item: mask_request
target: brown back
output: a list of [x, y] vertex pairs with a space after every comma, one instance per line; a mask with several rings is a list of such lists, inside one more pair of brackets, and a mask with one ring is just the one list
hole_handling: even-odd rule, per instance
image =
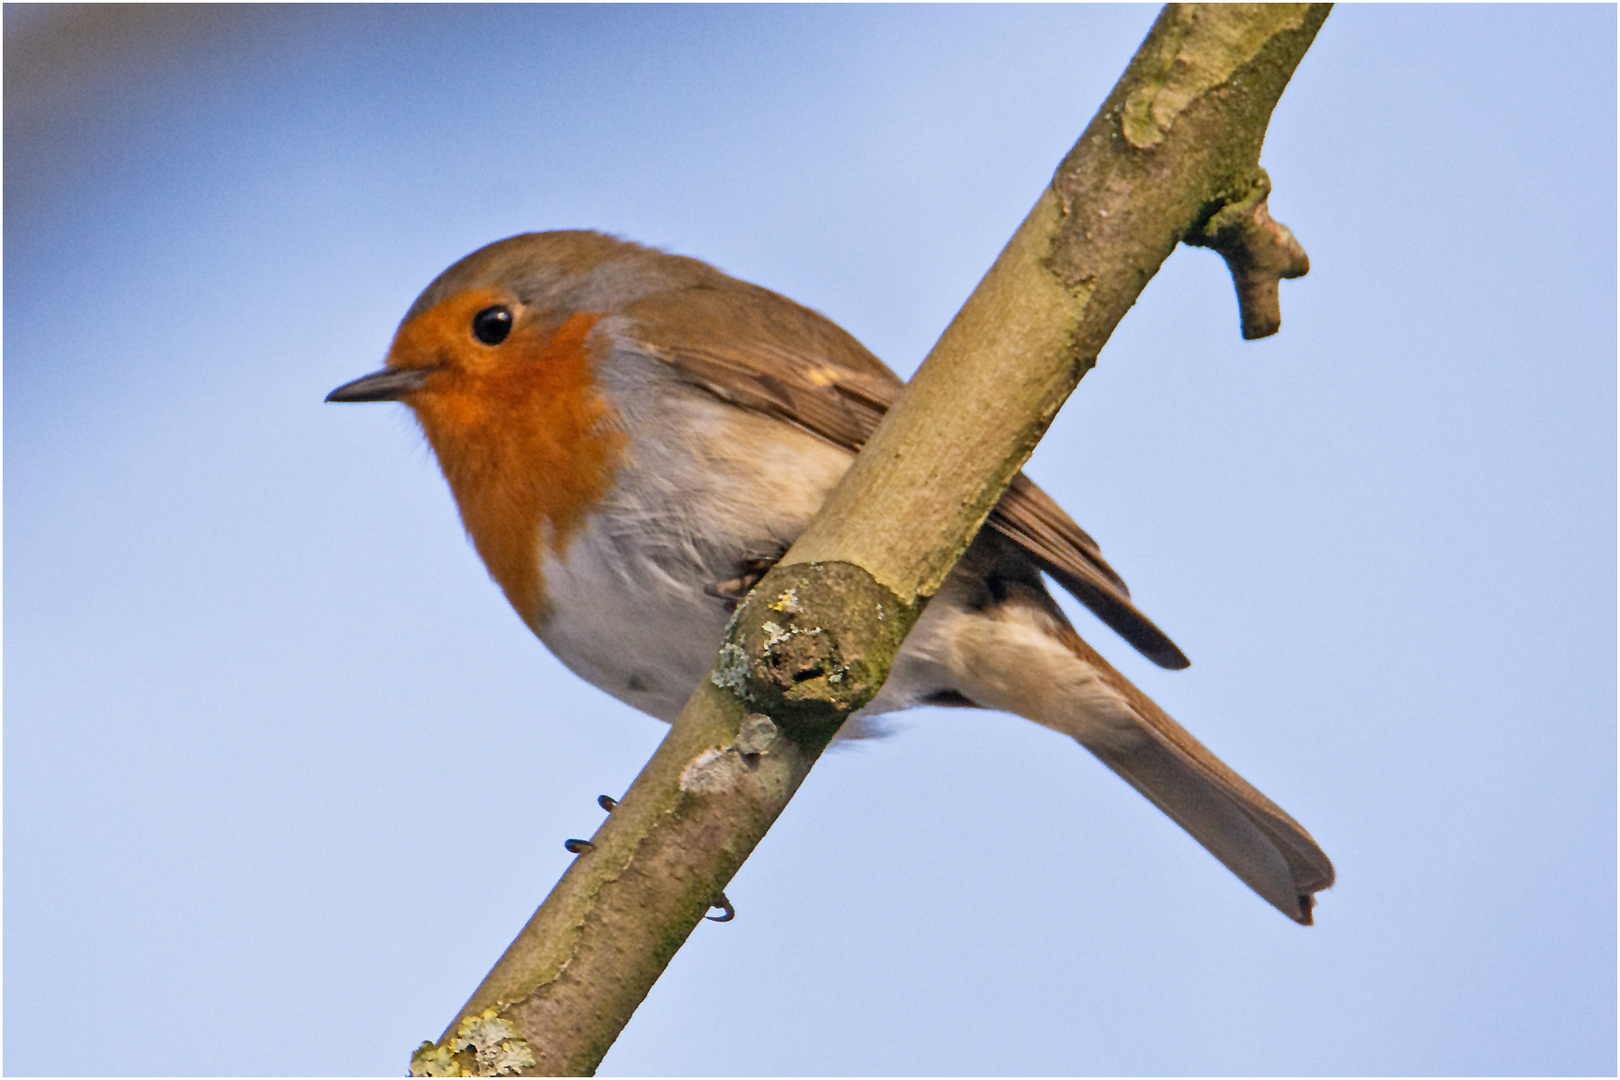
[[[632, 334], [648, 354], [670, 365], [694, 384], [735, 405], [788, 421], [838, 446], [857, 452], [904, 386], [900, 379], [852, 336], [821, 315], [775, 293], [716, 272], [699, 281], [652, 293], [626, 306]], [[1189, 662], [1173, 642], [1131, 603], [1126, 585], [1103, 558], [1096, 542], [1026, 476], [1019, 472], [989, 518], [988, 525], [1021, 545], [1051, 577], [1148, 658], [1166, 668], [1185, 668]]]

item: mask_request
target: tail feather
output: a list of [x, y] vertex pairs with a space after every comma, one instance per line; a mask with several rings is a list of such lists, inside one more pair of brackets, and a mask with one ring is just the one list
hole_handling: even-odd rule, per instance
[[1098, 655], [1070, 628], [1063, 627], [1060, 637], [1077, 658], [1096, 671], [1102, 684], [1119, 694], [1134, 721], [1134, 737], [1120, 738], [1116, 729], [1103, 739], [1077, 734], [1078, 741], [1181, 826], [1253, 890], [1297, 923], [1311, 925], [1314, 893], [1333, 885], [1335, 874], [1330, 860], [1304, 828], [1235, 772]]
[[1128, 749], [1091, 745], [1089, 750], [1187, 831], [1259, 895], [1296, 922], [1311, 925], [1314, 893], [1334, 883], [1331, 863], [1305, 830], [1262, 796], [1243, 796], [1213, 777], [1209, 769], [1167, 741], [1151, 737]]
[[1175, 821], [1259, 895], [1299, 924], [1311, 924], [1315, 892], [1334, 884], [1334, 866], [1306, 830], [1207, 749], [1085, 643], [1042, 590], [1003, 582], [999, 601], [964, 612], [954, 627], [951, 667], [956, 691], [974, 704], [1013, 712], [1073, 737]]

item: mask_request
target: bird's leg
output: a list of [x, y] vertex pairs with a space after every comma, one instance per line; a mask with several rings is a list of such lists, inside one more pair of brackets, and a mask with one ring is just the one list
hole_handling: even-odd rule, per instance
[[736, 577], [703, 587], [706, 594], [726, 601], [729, 611], [734, 611], [737, 605], [748, 593], [783, 556], [787, 550], [779, 544], [768, 549], [749, 549], [739, 564], [740, 573]]

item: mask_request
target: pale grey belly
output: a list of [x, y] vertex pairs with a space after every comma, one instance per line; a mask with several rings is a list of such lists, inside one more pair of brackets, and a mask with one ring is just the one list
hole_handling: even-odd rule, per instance
[[624, 552], [600, 535], [585, 535], [572, 545], [564, 558], [545, 560], [543, 568], [547, 608], [535, 628], [540, 639], [566, 667], [593, 685], [633, 707], [667, 722], [673, 721], [699, 681], [713, 667], [730, 616], [724, 600], [704, 594], [704, 586], [719, 581], [697, 565], [671, 565]]
[[[610, 695], [665, 722], [672, 722], [699, 682], [713, 670], [730, 616], [727, 603], [704, 592], [704, 587], [724, 579], [723, 570], [706, 571], [698, 561], [652, 560], [612, 543], [601, 530], [592, 530], [571, 546], [565, 558], [548, 558], [543, 565], [549, 612], [539, 620], [536, 633], [557, 658], [574, 673]], [[914, 706], [950, 683], [946, 644], [962, 614], [949, 590], [926, 611], [896, 661], [890, 680], [875, 701], [856, 715], [857, 720]], [[859, 723], [851, 723], [846, 738], [872, 733]]]
[[570, 670], [611, 695], [666, 722], [674, 719], [698, 683], [713, 668], [731, 612], [728, 603], [703, 591], [738, 576], [746, 559], [781, 554], [804, 527], [853, 458], [850, 454], [798, 429], [721, 402], [702, 391], [683, 387], [656, 410], [622, 409], [620, 418], [631, 441], [612, 493], [561, 555], [548, 551], [542, 562], [545, 605], [533, 624], [542, 641]]

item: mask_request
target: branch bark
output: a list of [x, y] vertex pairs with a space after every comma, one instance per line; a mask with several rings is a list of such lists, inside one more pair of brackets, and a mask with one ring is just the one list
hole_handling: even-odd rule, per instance
[[1277, 278], [1305, 265], [1277, 259], [1258, 157], [1271, 111], [1327, 14], [1327, 5], [1173, 5], [1164, 9], [1133, 61], [1035, 206], [803, 536], [740, 606], [713, 674], [699, 686], [647, 767], [437, 1043], [424, 1043], [413, 1058], [412, 1073], [431, 1075], [589, 1075], [680, 946], [788, 802], [844, 719], [875, 695], [901, 642], [1115, 327], [1178, 241], [1202, 244], [1246, 264], [1239, 285], [1244, 326], [1273, 329]]

